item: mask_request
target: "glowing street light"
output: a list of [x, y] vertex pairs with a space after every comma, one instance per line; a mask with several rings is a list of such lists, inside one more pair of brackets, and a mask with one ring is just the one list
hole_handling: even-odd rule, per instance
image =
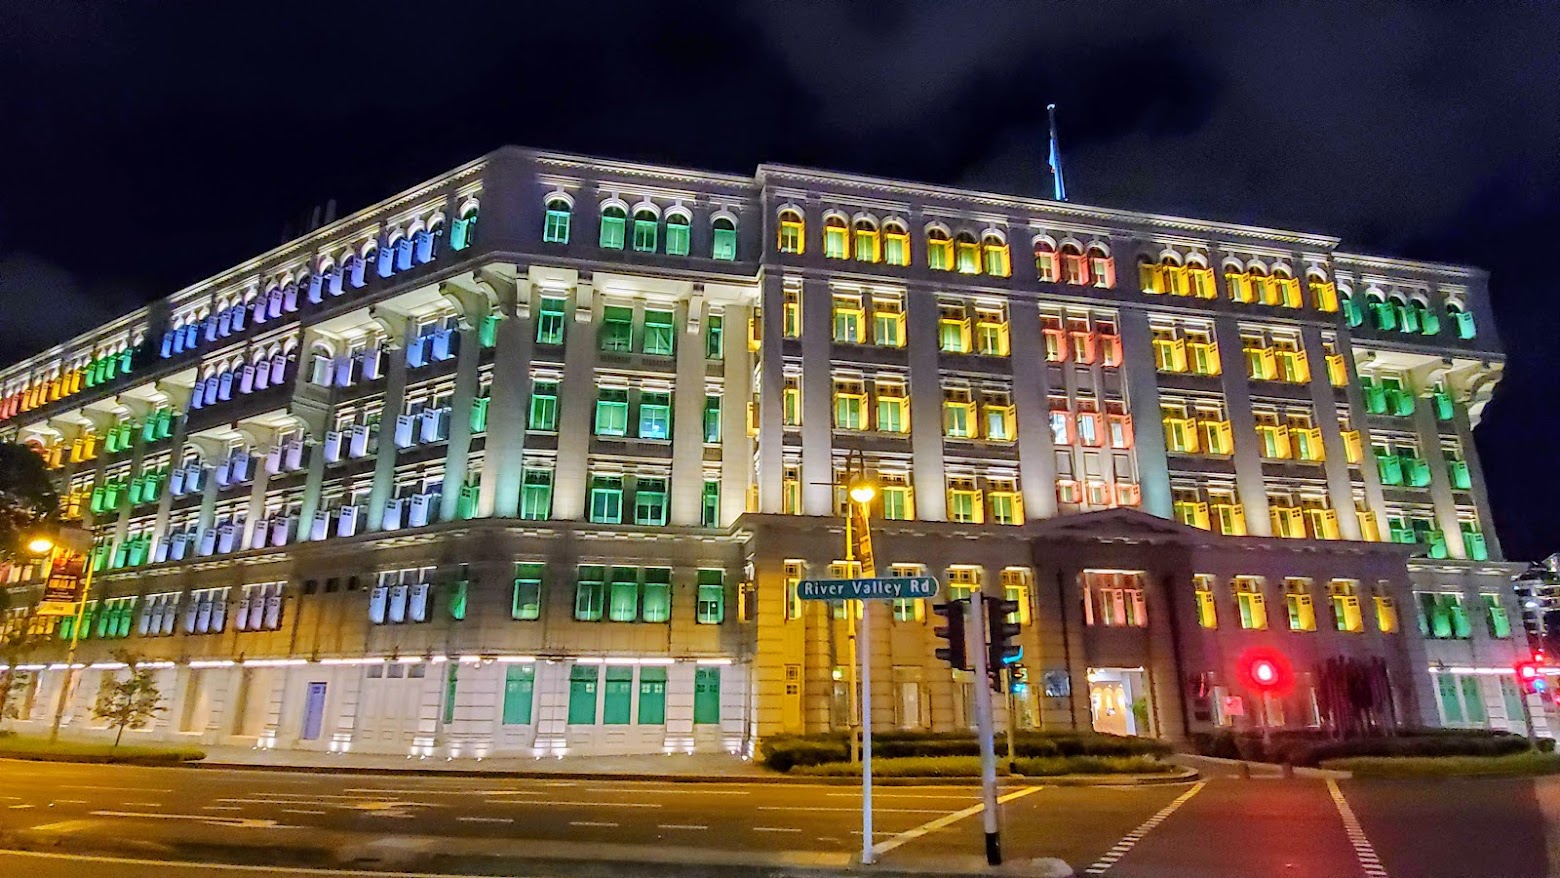
[[866, 504], [871, 502], [876, 496], [876, 489], [870, 482], [864, 481], [856, 481], [849, 489], [849, 495], [852, 500], [861, 504]]
[[53, 539], [45, 535], [37, 535], [30, 538], [25, 545], [25, 551], [30, 554], [36, 556], [42, 556], [51, 552], [55, 548], [55, 543]]

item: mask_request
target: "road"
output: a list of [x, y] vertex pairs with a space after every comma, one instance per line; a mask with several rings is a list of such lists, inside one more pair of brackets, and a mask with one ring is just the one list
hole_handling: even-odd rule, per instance
[[[681, 875], [738, 865], [783, 868], [848, 866], [860, 848], [860, 791], [845, 785], [649, 782], [365, 775], [0, 762], [0, 848], [176, 861], [472, 874], [558, 874], [551, 864], [676, 863]], [[1190, 783], [1136, 787], [1004, 787], [1004, 849], [1010, 863], [1058, 857], [1080, 874], [1139, 878], [1237, 878], [1292, 875], [1310, 878], [1540, 878], [1549, 874], [1547, 855], [1557, 830], [1545, 822], [1543, 801], [1560, 801], [1560, 780], [1346, 781], [1218, 777]], [[980, 870], [982, 839], [977, 790], [972, 786], [879, 787], [874, 818], [882, 869]], [[65, 860], [0, 854], [0, 875], [153, 878], [153, 870], [132, 863], [79, 870]], [[256, 871], [160, 869], [154, 878], [214, 878]]]

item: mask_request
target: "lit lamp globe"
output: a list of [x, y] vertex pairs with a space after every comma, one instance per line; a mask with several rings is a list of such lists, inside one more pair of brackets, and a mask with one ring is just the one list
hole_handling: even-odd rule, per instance
[[25, 550], [30, 554], [37, 556], [41, 556], [47, 554], [53, 550], [55, 543], [50, 537], [40, 535], [30, 538], [25, 546]]
[[875, 489], [870, 483], [858, 482], [850, 487], [849, 492], [850, 498], [857, 503], [864, 504], [870, 503], [874, 498], [876, 493]]

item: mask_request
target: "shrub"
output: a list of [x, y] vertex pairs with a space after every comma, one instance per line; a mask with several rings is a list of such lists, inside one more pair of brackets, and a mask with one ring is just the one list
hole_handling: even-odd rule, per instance
[[1025, 776], [1048, 776], [1074, 774], [1142, 774], [1165, 773], [1176, 771], [1178, 767], [1147, 756], [1073, 756], [1053, 758], [1019, 759], [1015, 765], [1018, 773]]
[[51, 743], [42, 738], [15, 736], [0, 740], [0, 757], [38, 761], [135, 764], [140, 765], [167, 765], [204, 759], [206, 754], [199, 749], [182, 746], [135, 745], [115, 747], [111, 742], [62, 741]]
[[1324, 768], [1351, 771], [1356, 777], [1371, 778], [1506, 776], [1534, 776], [1560, 773], [1560, 756], [1553, 753], [1526, 752], [1513, 755], [1496, 756], [1388, 757], [1368, 756], [1329, 760], [1322, 763]]
[[[873, 777], [978, 777], [980, 773], [980, 758], [976, 756], [893, 757], [879, 759], [875, 754], [873, 762]], [[819, 765], [798, 766], [793, 773], [810, 776], [861, 776], [861, 763], [833, 762]], [[999, 761], [997, 774], [1007, 774], [1006, 767]]]
[[[1022, 731], [1015, 737], [1014, 755], [1024, 758], [1087, 756], [1162, 756], [1172, 751], [1167, 743], [1153, 739], [1091, 733]], [[797, 767], [849, 760], [850, 740], [845, 732], [814, 735], [790, 735], [767, 738], [760, 745], [761, 758], [772, 769], [784, 772]], [[874, 756], [892, 758], [978, 756], [979, 741], [973, 734], [958, 732], [891, 731], [874, 734]], [[999, 755], [1006, 752], [1005, 736], [997, 735], [996, 745]]]
[[1395, 735], [1332, 740], [1319, 730], [1273, 730], [1270, 747], [1264, 748], [1260, 731], [1233, 732], [1224, 730], [1192, 735], [1194, 751], [1204, 755], [1253, 761], [1284, 762], [1295, 765], [1314, 766], [1325, 760], [1355, 757], [1379, 757], [1500, 756], [1520, 753], [1529, 749], [1526, 739], [1510, 733], [1487, 730], [1432, 729], [1408, 729]]

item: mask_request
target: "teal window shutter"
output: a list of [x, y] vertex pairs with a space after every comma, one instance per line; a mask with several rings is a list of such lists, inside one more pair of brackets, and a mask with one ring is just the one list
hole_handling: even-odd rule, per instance
[[607, 666], [603, 704], [602, 721], [604, 725], [625, 725], [630, 723], [632, 708], [634, 667], [630, 666]]
[[644, 582], [643, 586], [641, 618], [643, 622], [656, 623], [668, 622], [670, 618], [671, 572], [670, 568], [646, 568], [643, 572]]
[[712, 257], [718, 260], [735, 261], [737, 253], [737, 233], [735, 227], [730, 220], [723, 217], [716, 220], [713, 227], [713, 238]]
[[512, 600], [512, 618], [521, 621], [533, 621], [540, 618], [541, 592], [545, 565], [538, 563], [523, 563], [517, 563]]
[[698, 666], [695, 671], [695, 687], [694, 720], [695, 724], [714, 724], [720, 722], [720, 690], [721, 668], [717, 666]]
[[664, 666], [641, 666], [639, 672], [639, 701], [637, 723], [641, 725], [662, 725], [665, 721], [665, 696], [667, 672]]
[[571, 210], [567, 202], [558, 199], [548, 203], [545, 216], [543, 241], [548, 243], [567, 244], [569, 240], [571, 214]]
[[570, 671], [570, 690], [567, 722], [572, 725], [594, 725], [596, 720], [596, 703], [600, 668], [596, 665], [576, 665]]
[[636, 568], [628, 567], [612, 567], [611, 572], [612, 577], [609, 590], [608, 617], [611, 622], [632, 622], [638, 620], [639, 610], [639, 593], [638, 572]]
[[529, 725], [532, 721], [535, 670], [534, 664], [511, 664], [506, 666], [505, 684], [502, 711], [502, 724], [507, 725]]
[[691, 240], [690, 227], [685, 219], [680, 217], [672, 217], [667, 220], [666, 254], [674, 256], [689, 256]]
[[578, 570], [578, 579], [576, 585], [576, 595], [575, 618], [580, 621], [600, 621], [603, 613], [603, 593], [605, 585], [605, 568], [597, 565], [581, 565]]

